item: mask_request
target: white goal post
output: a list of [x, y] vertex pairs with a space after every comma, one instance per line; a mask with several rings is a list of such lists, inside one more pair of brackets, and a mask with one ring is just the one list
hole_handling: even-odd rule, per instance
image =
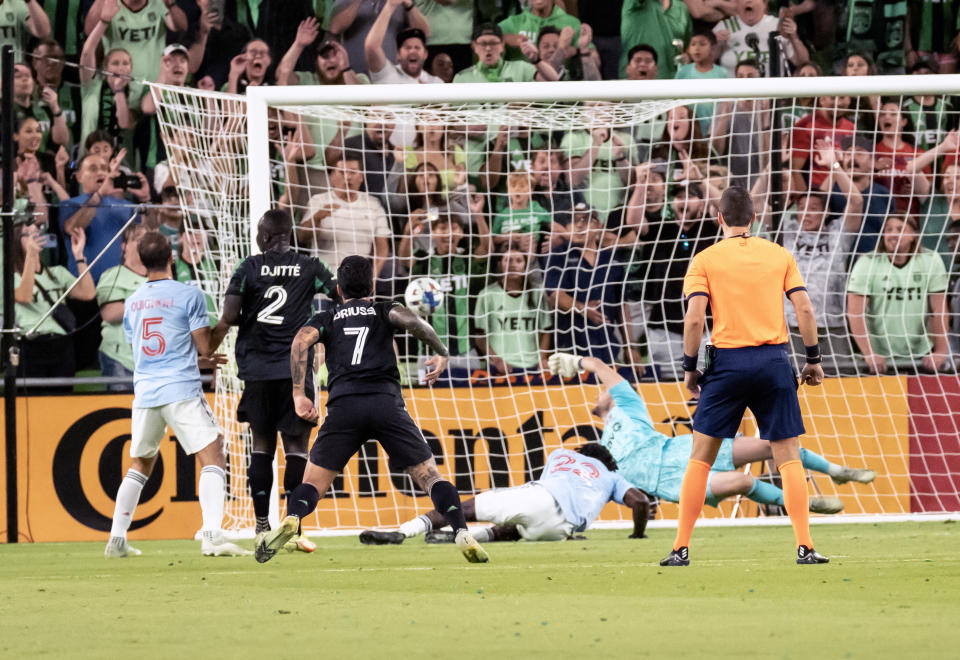
[[[960, 75], [247, 88], [245, 97], [152, 85], [174, 178], [191, 195], [182, 199], [186, 216], [218, 236], [211, 242], [219, 268], [202, 284], [219, 307], [230, 274], [239, 260], [254, 252], [257, 219], [281, 202], [301, 221], [315, 213], [331, 186], [325, 145], [363, 134], [366, 112], [377, 112], [378, 122], [386, 115], [398, 143], [386, 143], [383, 158], [394, 156], [389, 170], [373, 172], [361, 158], [364, 177], [376, 175], [396, 188], [378, 197], [391, 224], [383, 279], [394, 285], [391, 295], [415, 272], [438, 276], [432, 235], [414, 236], [404, 248], [404, 231], [426, 210], [424, 228], [437, 220], [432, 201], [423, 209], [403, 205], [416, 171], [429, 177], [429, 165], [439, 154], [424, 145], [426, 131], [442, 132], [442, 160], [450, 166], [430, 166], [443, 189], [440, 216], [461, 196], [465, 215], [459, 253], [479, 270], [459, 274], [457, 282], [476, 277], [482, 292], [463, 284], [468, 352], [464, 355], [462, 380], [430, 389], [417, 386], [418, 354], [413, 350], [403, 371], [408, 406], [441, 462], [441, 469], [466, 495], [492, 486], [516, 485], [539, 474], [543, 455], [554, 447], [591, 439], [603, 424], [589, 415], [598, 387], [577, 379], [565, 384], [528, 378], [494, 377], [489, 341], [475, 342], [484, 313], [477, 312], [478, 300], [494, 285], [514, 238], [503, 243], [496, 217], [511, 214], [510, 175], [522, 174], [536, 196], [535, 152], [560, 153], [572, 200], [580, 193], [604, 215], [604, 239], [626, 264], [617, 278], [625, 306], [641, 317], [606, 319], [612, 359], [625, 372], [641, 376], [639, 388], [657, 428], [668, 436], [687, 432], [691, 408], [668, 368], [653, 359], [658, 346], [645, 332], [656, 326], [656, 310], [651, 318], [651, 290], [666, 301], [666, 285], [651, 289], [653, 266], [679, 263], [656, 252], [649, 225], [628, 226], [643, 163], [656, 163], [667, 199], [661, 200], [665, 225], [678, 187], [691, 190], [694, 172], [701, 176], [708, 204], [715, 176], [731, 183], [734, 137], [750, 142], [743, 155], [760, 165], [748, 165], [749, 185], [765, 177], [772, 158], [772, 118], [758, 125], [756, 142], [736, 123], [746, 112], [794, 123], [802, 113], [815, 112], [820, 97], [850, 97], [842, 114], [857, 123], [855, 133], [873, 143], [882, 141], [877, 97], [894, 97], [899, 107], [911, 97], [933, 96], [948, 107], [950, 96], [960, 95]], [[835, 364], [839, 375], [818, 391], [802, 390], [805, 421], [810, 419], [804, 445], [834, 463], [870, 467], [878, 472], [877, 482], [840, 487], [812, 472], [811, 493], [840, 496], [850, 513], [848, 520], [880, 520], [904, 515], [960, 512], [960, 425], [950, 407], [960, 405], [955, 373], [928, 374], [890, 359], [888, 376], [869, 374], [851, 333]], [[413, 492], [411, 481], [391, 472], [381, 451], [352, 460], [332, 498], [324, 500], [310, 528], [339, 531], [393, 525], [430, 505]], [[219, 378], [216, 411], [228, 431], [231, 503], [227, 505], [231, 525], [238, 529], [253, 525], [245, 474], [248, 439], [234, 419], [241, 384], [229, 367]], [[844, 253], [823, 280], [840, 303], [842, 322], [847, 327], [846, 287], [854, 262], [868, 253], [855, 247], [867, 234], [863, 227], [848, 239], [833, 235], [844, 213], [834, 210], [812, 234]], [[726, 113], [729, 137], [704, 135], [705, 158], [677, 149], [663, 116], [687, 107], [692, 133], [700, 117], [695, 108], [707, 101], [715, 119]], [[890, 190], [889, 214], [902, 200], [911, 214], [939, 194], [946, 167], [941, 153], [929, 169], [932, 186], [924, 198], [915, 185], [907, 192]], [[548, 248], [527, 247], [528, 280], [548, 300], [551, 259], [559, 238]], [[764, 213], [758, 231], [800, 249], [799, 228], [788, 237], [780, 224], [802, 216], [803, 208]], [[769, 511], [737, 497], [707, 515], [742, 521]], [[542, 328], [552, 349], [565, 347], [560, 306]], [[583, 161], [598, 121], [607, 127], [595, 161]], [[612, 505], [603, 514], [601, 524], [626, 523], [626, 516]], [[489, 180], [494, 155], [502, 155], [502, 180], [495, 187]], [[314, 229], [313, 246], [301, 248], [329, 260]], [[902, 173], [894, 166], [876, 174], [897, 183]], [[288, 160], [288, 148], [299, 139], [300, 161]], [[658, 514], [665, 521], [675, 516], [675, 508], [665, 503]], [[949, 219], [939, 228], [941, 245], [949, 243]], [[792, 130], [782, 125], [779, 137], [786, 151]], [[575, 318], [580, 282], [570, 285]], [[748, 435], [756, 431], [749, 416], [741, 430]], [[457, 314], [447, 309], [444, 324], [455, 324]], [[960, 108], [945, 110], [952, 127]], [[759, 463], [739, 468], [760, 475]], [[574, 344], [578, 321], [568, 319]], [[480, 212], [465, 209], [478, 197]], [[496, 146], [499, 129], [507, 146]]]

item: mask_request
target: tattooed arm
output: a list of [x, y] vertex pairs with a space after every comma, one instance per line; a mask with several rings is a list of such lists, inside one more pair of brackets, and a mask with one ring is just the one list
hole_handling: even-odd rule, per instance
[[[426, 365], [431, 367], [431, 371], [426, 374], [425, 379], [427, 384], [433, 384], [446, 367], [449, 353], [432, 327], [422, 319], [405, 307], [398, 305], [389, 310], [389, 320], [395, 327], [405, 330], [432, 349], [435, 355], [426, 361]], [[293, 384], [296, 388], [296, 380]]]
[[305, 381], [308, 370], [308, 357], [310, 348], [319, 341], [319, 331], [311, 326], [305, 326], [299, 330], [292, 343], [290, 362], [293, 396], [296, 412], [299, 416], [308, 421], [315, 421], [319, 418], [313, 401], [305, 395]]

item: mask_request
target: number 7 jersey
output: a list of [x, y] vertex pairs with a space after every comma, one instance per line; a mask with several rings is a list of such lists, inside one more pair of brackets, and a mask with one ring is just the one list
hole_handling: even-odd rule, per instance
[[126, 339], [132, 345], [134, 360], [134, 408], [152, 408], [202, 395], [201, 379], [197, 361], [198, 354], [191, 332], [210, 327], [205, 296], [199, 288], [169, 279], [146, 282], [125, 301], [123, 323]]
[[395, 302], [374, 302], [364, 299], [353, 299], [313, 316], [306, 325], [319, 331], [319, 340], [325, 347], [324, 361], [328, 371], [328, 407], [338, 396], [354, 394], [393, 393], [400, 394], [400, 379], [394, 345], [395, 328], [389, 319], [389, 311], [400, 304]]
[[322, 292], [332, 299], [336, 297], [332, 273], [320, 260], [289, 251], [284, 252], [268, 251], [248, 258], [240, 263], [233, 275], [226, 294], [242, 297], [238, 335], [235, 349], [239, 377], [245, 381], [290, 379], [290, 346], [297, 332], [311, 315], [313, 297]]

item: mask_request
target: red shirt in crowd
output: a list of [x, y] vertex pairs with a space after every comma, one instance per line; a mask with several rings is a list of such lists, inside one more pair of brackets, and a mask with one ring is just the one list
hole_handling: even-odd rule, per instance
[[834, 124], [817, 112], [814, 112], [799, 119], [794, 125], [791, 136], [791, 158], [795, 161], [802, 159], [804, 164], [801, 169], [809, 173], [809, 182], [811, 188], [819, 186], [827, 176], [827, 169], [811, 160], [812, 145], [818, 140], [829, 139], [836, 145], [853, 138], [855, 131], [855, 125], [848, 119], [840, 116]]
[[[923, 149], [919, 149], [903, 141], [898, 149], [894, 149], [886, 145], [881, 141], [876, 144], [874, 149], [875, 157], [875, 166], [878, 170], [874, 177], [875, 182], [888, 188], [894, 196], [895, 207], [898, 212], [904, 213], [918, 210], [920, 200], [912, 197], [912, 183], [910, 177], [899, 175], [910, 161], [924, 153]], [[929, 166], [924, 171], [928, 176], [932, 172]], [[884, 159], [890, 160], [890, 164], [882, 163]]]

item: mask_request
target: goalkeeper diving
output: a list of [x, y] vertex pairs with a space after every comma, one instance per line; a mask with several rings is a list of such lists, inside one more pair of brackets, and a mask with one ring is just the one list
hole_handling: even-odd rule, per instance
[[[486, 491], [463, 503], [466, 520], [496, 523], [475, 535], [479, 542], [518, 540], [562, 540], [588, 528], [609, 498], [633, 508], [634, 529], [631, 538], [643, 538], [649, 510], [648, 496], [677, 503], [684, 472], [692, 450], [692, 434], [669, 436], [656, 429], [642, 398], [616, 370], [595, 358], [555, 352], [548, 361], [551, 372], [567, 379], [583, 370], [594, 374], [603, 386], [591, 413], [605, 422], [600, 442], [583, 444], [576, 452], [598, 458], [604, 465], [604, 471], [627, 483], [619, 487], [622, 497], [592, 498], [593, 507], [585, 506], [591, 490], [579, 488], [581, 479], [560, 480], [559, 460], [569, 460], [569, 450], [556, 450], [550, 454], [541, 479], [523, 486]], [[769, 442], [755, 437], [725, 439], [709, 476], [706, 503], [716, 507], [725, 498], [740, 494], [760, 504], [783, 506], [783, 490], [737, 469], [746, 464], [772, 458]], [[400, 544], [407, 538], [427, 533], [427, 541], [447, 541], [446, 535], [437, 531], [445, 523], [441, 515], [433, 511], [401, 524], [397, 531], [365, 530], [359, 538], [365, 544]], [[805, 468], [826, 474], [838, 485], [849, 482], [870, 483], [877, 477], [875, 471], [835, 465], [815, 453], [800, 448], [801, 459]], [[813, 513], [839, 513], [844, 507], [838, 497], [811, 497], [809, 505]], [[576, 509], [591, 508], [592, 517], [574, 514]]]

